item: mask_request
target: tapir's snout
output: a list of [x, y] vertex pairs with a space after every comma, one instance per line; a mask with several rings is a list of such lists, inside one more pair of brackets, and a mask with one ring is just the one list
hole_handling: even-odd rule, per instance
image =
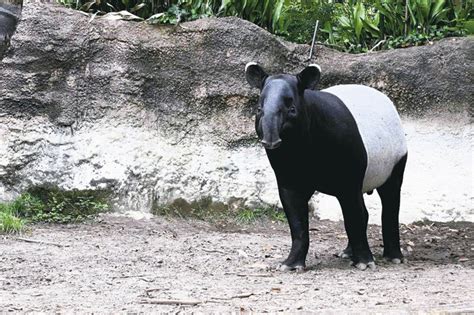
[[276, 149], [276, 148], [280, 147], [282, 141], [283, 140], [279, 139], [277, 141], [270, 143], [264, 140], [261, 140], [261, 142], [265, 149], [270, 150]]
[[281, 112], [277, 110], [269, 110], [263, 114], [258, 121], [257, 128], [257, 133], [261, 141], [260, 141], [264, 148], [268, 150], [272, 150], [277, 148], [281, 145], [282, 141], [280, 135], [281, 127], [283, 118]]

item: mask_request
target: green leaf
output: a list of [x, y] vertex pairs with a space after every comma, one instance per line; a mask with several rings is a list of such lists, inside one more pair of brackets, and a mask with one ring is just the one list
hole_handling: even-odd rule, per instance
[[141, 3], [136, 5], [130, 10], [130, 12], [134, 12], [138, 11], [147, 5], [145, 3]]
[[380, 31], [380, 29], [373, 23], [367, 19], [363, 19], [365, 20], [362, 20], [364, 26], [367, 31], [371, 33], [374, 37], [377, 37], [379, 35]]
[[93, 5], [97, 2], [94, 0], [95, 1], [90, 1], [85, 3], [85, 4], [82, 5], [80, 9], [84, 11], [88, 11], [92, 6]]
[[363, 22], [362, 21], [365, 16], [365, 10], [361, 2], [359, 1], [356, 5], [353, 18], [354, 28], [357, 39], [360, 39], [362, 31], [363, 26]]
[[345, 16], [340, 16], [338, 19], [338, 21], [341, 26], [341, 27], [346, 28], [352, 28], [351, 23], [349, 18]]
[[278, 0], [277, 4], [274, 11], [272, 19], [272, 30], [276, 30], [276, 26], [280, 19], [283, 8], [284, 2], [286, 1], [282, 0]]
[[231, 5], [232, 1], [233, 0], [222, 0], [221, 6], [220, 7], [218, 11], [218, 15], [223, 14], [228, 11]]
[[431, 7], [431, 13], [430, 11], [431, 20], [433, 20], [437, 17], [448, 11], [450, 9], [444, 8], [446, 1], [444, 0], [434, 0], [434, 2]]

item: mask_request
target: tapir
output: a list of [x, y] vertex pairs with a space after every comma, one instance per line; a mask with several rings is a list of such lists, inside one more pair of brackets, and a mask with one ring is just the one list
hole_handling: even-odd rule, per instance
[[261, 90], [257, 107], [255, 125], [257, 135], [265, 150], [276, 177], [280, 199], [290, 227], [292, 243], [289, 255], [278, 267], [282, 270], [304, 270], [309, 244], [308, 202], [315, 191], [337, 197], [341, 206], [349, 245], [339, 255], [351, 259], [352, 265], [362, 270], [375, 268], [375, 262], [367, 240], [368, 213], [364, 201], [363, 195], [377, 190], [382, 202], [383, 255], [389, 262], [400, 263], [405, 261], [400, 249], [399, 222], [400, 194], [407, 157], [407, 145], [400, 118], [393, 103], [385, 94], [371, 87], [353, 84], [333, 86], [322, 90], [314, 90], [321, 77], [321, 68], [313, 63], [296, 75], [284, 74], [268, 75], [262, 67], [253, 62], [246, 65], [245, 75], [250, 86]]

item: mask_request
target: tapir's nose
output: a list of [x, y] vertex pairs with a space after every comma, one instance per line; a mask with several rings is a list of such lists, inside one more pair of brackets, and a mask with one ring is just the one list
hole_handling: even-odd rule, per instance
[[277, 140], [277, 141], [270, 143], [264, 140], [261, 140], [261, 142], [265, 149], [271, 150], [274, 149], [278, 148], [281, 144], [282, 140], [280, 139]]

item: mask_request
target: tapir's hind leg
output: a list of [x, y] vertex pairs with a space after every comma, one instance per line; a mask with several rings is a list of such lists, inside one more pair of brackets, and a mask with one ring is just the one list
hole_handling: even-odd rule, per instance
[[407, 155], [405, 155], [395, 166], [390, 177], [385, 184], [378, 188], [377, 189], [382, 202], [382, 230], [384, 246], [383, 256], [387, 259], [395, 263], [399, 263], [404, 261], [400, 248], [399, 221], [400, 194], [404, 171], [407, 159]]

